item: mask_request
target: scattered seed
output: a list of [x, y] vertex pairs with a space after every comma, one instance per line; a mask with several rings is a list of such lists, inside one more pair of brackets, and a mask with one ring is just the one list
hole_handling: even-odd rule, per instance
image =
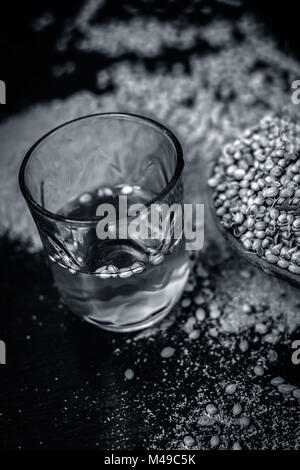
[[230, 384], [226, 386], [225, 391], [226, 394], [231, 395], [235, 393], [237, 388], [237, 385], [235, 384]]
[[215, 319], [219, 318], [221, 314], [221, 309], [220, 311], [219, 307], [212, 307], [210, 310], [209, 314], [210, 318]]
[[278, 376], [279, 377], [276, 377], [271, 380], [271, 384], [274, 386], [277, 386], [284, 383], [284, 379], [283, 378]]
[[182, 300], [181, 305], [184, 308], [188, 308], [191, 304], [191, 300], [190, 298], [186, 298]]
[[233, 450], [242, 450], [242, 448], [239, 442], [238, 441], [234, 443], [232, 449]]
[[202, 294], [198, 294], [194, 299], [194, 303], [198, 306], [200, 306], [204, 304], [205, 302], [204, 296]]
[[269, 334], [268, 334], [263, 337], [263, 341], [269, 344], [276, 344], [279, 340], [279, 336], [276, 334], [271, 334], [273, 333]]
[[208, 404], [205, 409], [206, 409], [206, 411], [209, 415], [213, 415], [217, 413], [217, 409], [215, 405], [211, 404]]
[[196, 309], [195, 316], [198, 322], [202, 322], [205, 318], [206, 317], [206, 313], [204, 309], [200, 307]]
[[297, 387], [290, 384], [287, 384], [283, 383], [278, 385], [278, 391], [283, 394], [285, 395], [290, 393], [296, 389], [297, 389]]
[[216, 338], [218, 335], [219, 334], [217, 329], [213, 327], [214, 328], [210, 328], [208, 331], [209, 335], [214, 338]]
[[171, 347], [165, 347], [161, 352], [161, 354], [160, 352], [162, 358], [167, 359], [172, 357], [175, 352], [175, 349]]
[[183, 327], [183, 331], [184, 329], [185, 333], [189, 334], [193, 331], [196, 321], [197, 320], [193, 317], [191, 317], [184, 323]]
[[186, 285], [184, 290], [186, 291], [184, 292], [189, 292], [187, 293], [193, 292], [194, 288], [195, 287], [193, 283], [188, 282]]
[[299, 400], [300, 400], [300, 389], [294, 389], [292, 393], [295, 398]]
[[185, 436], [183, 440], [185, 446], [190, 447], [194, 445], [195, 439], [191, 436], [187, 435], [189, 436]]
[[267, 358], [270, 362], [274, 362], [278, 359], [278, 355], [276, 351], [272, 349], [270, 349], [267, 353]]
[[241, 404], [238, 403], [234, 405], [232, 411], [233, 415], [236, 416], [240, 415], [242, 411], [242, 407]]
[[245, 340], [241, 340], [239, 344], [239, 348], [241, 352], [246, 352], [248, 350], [249, 346], [248, 342]]
[[189, 339], [194, 340], [198, 339], [200, 335], [200, 334], [199, 330], [196, 330], [196, 329], [192, 331], [189, 335]]
[[128, 380], [132, 380], [134, 378], [134, 374], [135, 375], [133, 370], [129, 368], [127, 369], [126, 369], [124, 374], [126, 379]]
[[244, 427], [248, 427], [250, 423], [250, 421], [248, 417], [244, 415], [239, 418], [239, 425], [244, 428]]
[[264, 371], [263, 367], [262, 367], [258, 365], [257, 364], [254, 368], [254, 374], [258, 376], [262, 376], [264, 375]]
[[210, 439], [210, 444], [211, 448], [214, 448], [218, 446], [220, 441], [219, 436], [216, 435], [214, 436]]
[[196, 272], [197, 276], [201, 278], [206, 278], [208, 277], [208, 273], [206, 269], [200, 264], [198, 264]]

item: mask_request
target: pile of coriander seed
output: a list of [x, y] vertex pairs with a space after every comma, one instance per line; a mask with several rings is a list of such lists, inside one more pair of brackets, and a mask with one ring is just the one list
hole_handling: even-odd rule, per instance
[[288, 270], [295, 274], [300, 274], [300, 125], [285, 118], [265, 116], [257, 126], [246, 130], [240, 138], [224, 147], [223, 151], [214, 168], [212, 177], [208, 181], [209, 186], [213, 188], [213, 197], [216, 213], [225, 229], [229, 230], [240, 242], [247, 252], [254, 253], [269, 263]]

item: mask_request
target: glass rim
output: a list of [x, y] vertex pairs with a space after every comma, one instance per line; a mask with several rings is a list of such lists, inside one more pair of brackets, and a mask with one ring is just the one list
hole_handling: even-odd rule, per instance
[[166, 196], [173, 188], [181, 176], [184, 166], [183, 151], [180, 143], [176, 136], [167, 128], [159, 122], [147, 117], [130, 113], [109, 112], [107, 113], [94, 113], [78, 117], [63, 123], [49, 131], [37, 140], [29, 149], [26, 153], [19, 170], [19, 183], [20, 189], [27, 203], [35, 209], [39, 213], [47, 218], [76, 225], [84, 226], [97, 223], [100, 217], [95, 217], [85, 220], [71, 219], [50, 211], [46, 209], [36, 202], [32, 196], [30, 191], [25, 182], [25, 170], [30, 159], [35, 150], [49, 137], [68, 125], [87, 119], [96, 117], [105, 119], [114, 118], [133, 120], [139, 121], [143, 123], [151, 126], [161, 131], [164, 135], [170, 139], [174, 147], [176, 155], [176, 166], [172, 177], [168, 183], [160, 193], [144, 205], [148, 207]]

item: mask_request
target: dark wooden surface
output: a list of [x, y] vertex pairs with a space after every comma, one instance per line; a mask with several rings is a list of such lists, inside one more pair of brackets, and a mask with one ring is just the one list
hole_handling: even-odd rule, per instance
[[[213, 390], [224, 377], [243, 375], [249, 367], [248, 356], [238, 365], [231, 361], [231, 352], [224, 351], [223, 363], [231, 364], [232, 370], [224, 370], [218, 358], [208, 352], [212, 348], [206, 337], [188, 346], [181, 326], [189, 314], [183, 311], [166, 332], [158, 331], [149, 339], [132, 340], [135, 335], [116, 335], [99, 330], [82, 322], [70, 314], [61, 304], [50, 273], [41, 255], [26, 254], [19, 245], [1, 240], [1, 331], [7, 344], [7, 366], [1, 368], [1, 380], [4, 433], [4, 448], [73, 448], [132, 449], [169, 448], [175, 436], [176, 420], [188, 415], [195, 405], [195, 391], [205, 381]], [[297, 367], [291, 363], [289, 346], [283, 344], [276, 347], [280, 360], [269, 369], [265, 384], [275, 375], [281, 375], [288, 381], [300, 386], [300, 379]], [[166, 363], [160, 356], [160, 351], [170, 344], [176, 349], [175, 356]], [[263, 421], [261, 434], [252, 438], [252, 446], [260, 448], [262, 436], [268, 434], [268, 421]], [[202, 376], [203, 366], [212, 368], [218, 374], [209, 378]], [[125, 381], [124, 373], [127, 368], [132, 368], [136, 374], [132, 381]], [[267, 398], [266, 405], [280, 407], [281, 398]], [[188, 363], [184, 364], [184, 350], [189, 347]], [[252, 387], [253, 378], [246, 378], [246, 386]], [[175, 420], [171, 413], [178, 408], [178, 416]], [[285, 404], [282, 411], [287, 412]]]

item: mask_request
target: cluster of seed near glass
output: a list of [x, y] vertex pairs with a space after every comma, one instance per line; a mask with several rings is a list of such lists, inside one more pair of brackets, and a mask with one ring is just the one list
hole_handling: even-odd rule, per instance
[[241, 138], [232, 143], [226, 145], [214, 169], [213, 175], [207, 183], [213, 188], [213, 197], [217, 215], [221, 220], [223, 226], [239, 239], [244, 249], [251, 253], [255, 253], [268, 262], [290, 271], [295, 274], [300, 274], [300, 125], [283, 118], [267, 116], [255, 127], [245, 131]]

